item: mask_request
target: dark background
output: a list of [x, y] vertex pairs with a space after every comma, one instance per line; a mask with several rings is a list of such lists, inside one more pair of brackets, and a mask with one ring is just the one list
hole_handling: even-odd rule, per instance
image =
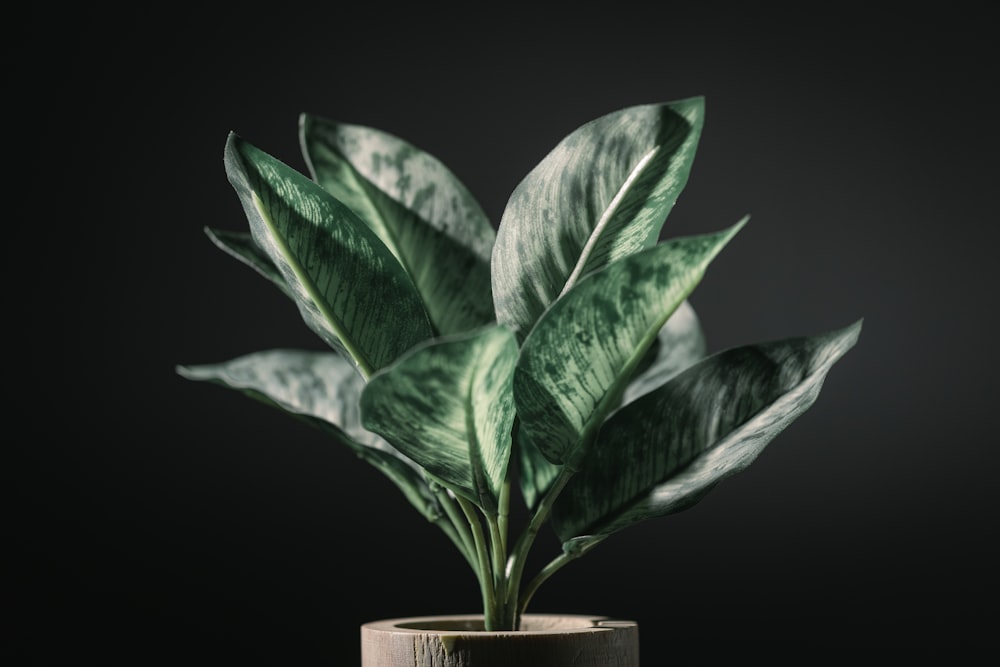
[[[613, 4], [561, 14], [499, 5], [443, 11], [277, 3], [262, 9], [53, 14], [30, 10], [11, 68], [15, 138], [29, 149], [19, 164], [27, 191], [9, 194], [23, 215], [8, 223], [35, 240], [8, 248], [8, 259], [37, 267], [8, 286], [33, 295], [23, 320], [41, 333], [10, 353], [34, 399], [7, 403], [20, 463], [10, 468], [13, 584], [27, 595], [8, 597], [21, 664], [54, 664], [59, 657], [96, 658], [106, 664], [358, 664], [360, 624], [381, 618], [480, 611], [475, 578], [443, 535], [420, 518], [383, 476], [333, 441], [234, 392], [179, 378], [174, 365], [213, 362], [272, 347], [322, 348], [287, 298], [208, 241], [203, 226], [246, 230], [245, 216], [223, 170], [222, 151], [229, 130], [302, 170], [297, 140], [297, 114], [305, 111], [390, 131], [438, 157], [461, 178], [496, 222], [513, 187], [561, 138], [588, 120], [628, 105], [706, 96], [705, 130], [689, 182], [664, 230], [670, 236], [719, 230], [749, 212], [752, 221], [717, 259], [692, 297], [712, 349], [838, 328], [865, 317], [860, 343], [832, 369], [817, 403], [772, 443], [750, 469], [725, 482], [693, 509], [622, 532], [551, 579], [534, 598], [532, 611], [605, 614], [639, 621], [644, 665], [715, 664], [722, 656], [880, 652], [894, 657], [969, 652], [995, 629], [997, 587], [996, 397], [996, 46], [987, 19], [952, 3], [941, 13], [812, 10], [808, 13]], [[555, 538], [542, 536], [538, 557], [555, 555]]]

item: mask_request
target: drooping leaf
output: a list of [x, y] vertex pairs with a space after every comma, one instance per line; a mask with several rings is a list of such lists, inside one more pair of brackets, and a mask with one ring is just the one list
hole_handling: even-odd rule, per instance
[[512, 332], [503, 327], [489, 325], [474, 331], [426, 342], [406, 354], [394, 364], [372, 377], [361, 396], [362, 423], [366, 428], [383, 436], [398, 449], [423, 467], [444, 486], [487, 511], [496, 512], [500, 487], [507, 473], [511, 444], [510, 436], [514, 418], [511, 382], [517, 355], [517, 344]]
[[670, 240], [617, 261], [581, 280], [572, 290], [553, 304], [525, 339], [515, 373], [514, 390], [521, 431], [551, 463], [575, 469], [605, 417], [617, 407], [630, 377], [666, 322], [701, 280], [708, 265], [744, 224], [746, 219], [721, 232]]
[[267, 254], [283, 276], [307, 325], [332, 347], [346, 355], [366, 378], [414, 345], [434, 334], [413, 282], [389, 250], [355, 213], [305, 176], [231, 133], [226, 143], [225, 162], [228, 177], [238, 195], [248, 219], [254, 242]]
[[437, 332], [444, 335], [466, 331], [495, 321], [489, 271], [490, 256], [496, 233], [485, 213], [466, 187], [437, 158], [384, 131], [305, 114], [300, 117], [300, 143], [310, 172], [317, 183], [356, 212], [372, 228], [412, 277]]
[[176, 372], [188, 379], [209, 382], [230, 388], [301, 419], [310, 425], [329, 433], [387, 476], [423, 516], [433, 522], [442, 517], [443, 512], [421, 469], [376, 434], [365, 429], [361, 424], [359, 402], [364, 380], [351, 363], [336, 353], [281, 349], [274, 349], [250, 354], [221, 363], [179, 366]]
[[639, 105], [616, 111], [586, 123], [564, 138], [515, 188], [502, 215], [491, 263], [493, 293], [498, 321], [511, 327], [522, 341], [545, 309], [582, 277], [614, 261], [655, 244], [667, 216], [687, 182], [703, 125], [704, 101], [701, 96], [670, 103]]
[[722, 480], [748, 467], [771, 441], [814, 403], [831, 366], [856, 344], [862, 324], [860, 320], [850, 326], [824, 334], [739, 347], [713, 355], [682, 372], [660, 388], [636, 400], [610, 417], [581, 469], [565, 487], [553, 507], [553, 525], [566, 550], [586, 550], [613, 533], [641, 521], [678, 512], [693, 505]]
[[269, 256], [254, 242], [251, 233], [223, 230], [206, 227], [205, 232], [216, 246], [255, 270], [261, 275], [269, 280], [288, 297], [295, 301], [295, 297], [281, 273]]
[[[645, 366], [637, 369], [637, 373], [626, 387], [621, 403], [627, 403], [661, 385], [670, 378], [705, 356], [706, 342], [697, 316], [689, 301], [684, 300], [659, 331], [657, 338], [648, 350], [644, 360]], [[539, 450], [526, 438], [520, 438], [516, 450], [519, 458], [520, 468], [519, 480], [523, 498], [529, 510], [535, 508], [557, 477], [561, 466], [550, 463]]]

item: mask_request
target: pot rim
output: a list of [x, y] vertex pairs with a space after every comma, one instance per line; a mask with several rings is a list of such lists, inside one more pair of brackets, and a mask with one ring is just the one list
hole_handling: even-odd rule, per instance
[[481, 623], [485, 617], [481, 614], [445, 614], [383, 619], [362, 623], [362, 629], [366, 631], [410, 634], [492, 636], [509, 634], [521, 636], [528, 635], [558, 635], [606, 630], [610, 631], [630, 627], [637, 627], [637, 622], [633, 620], [616, 618], [604, 615], [543, 613], [531, 613], [522, 615], [522, 628], [527, 621], [529, 629], [489, 631], [472, 627], [476, 623]]

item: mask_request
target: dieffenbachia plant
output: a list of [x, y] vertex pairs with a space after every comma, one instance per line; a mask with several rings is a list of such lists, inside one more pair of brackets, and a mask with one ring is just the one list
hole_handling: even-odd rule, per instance
[[[272, 349], [213, 364], [178, 366], [180, 375], [237, 389], [328, 432], [386, 475], [418, 511], [448, 536], [478, 578], [487, 630], [515, 629], [535, 590], [557, 570], [624, 528], [689, 508], [723, 479], [746, 468], [772, 439], [813, 404], [831, 367], [857, 342], [862, 320], [831, 332], [749, 345], [708, 354], [699, 319], [688, 299], [711, 263], [747, 222], [746, 218], [712, 233], [661, 240], [663, 224], [687, 182], [703, 126], [703, 98], [620, 109], [584, 124], [561, 140], [514, 189], [495, 228], [471, 193], [437, 158], [384, 131], [305, 114], [300, 117], [299, 138], [307, 170], [296, 171], [232, 132], [225, 143], [224, 168], [249, 220], [249, 232], [205, 229], [215, 245], [260, 273], [294, 302], [307, 326], [326, 344], [323, 351]], [[536, 537], [548, 524], [564, 548], [528, 579], [525, 560]], [[525, 521], [512, 523], [512, 502], [523, 503]]]

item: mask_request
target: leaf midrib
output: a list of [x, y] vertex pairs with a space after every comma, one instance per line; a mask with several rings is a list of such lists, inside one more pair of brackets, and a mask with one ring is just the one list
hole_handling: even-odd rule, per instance
[[637, 180], [653, 157], [661, 150], [661, 146], [657, 145], [642, 157], [619, 188], [589, 236], [587, 241], [582, 250], [573, 270], [567, 278], [559, 295], [560, 298], [576, 283], [595, 248], [602, 231], [609, 225], [611, 220], [630, 188]]
[[256, 191], [251, 190], [252, 199], [264, 223], [271, 232], [272, 237], [287, 262], [299, 281], [303, 286], [316, 307], [331, 326], [334, 333], [350, 354], [358, 363], [359, 369], [367, 382], [373, 372], [373, 365], [365, 353], [358, 348], [350, 339], [342, 322], [329, 310], [320, 294], [319, 289], [294, 257], [280, 232], [263, 205], [262, 201]]
[[577, 463], [575, 458], [586, 452], [590, 443], [596, 438], [605, 420], [617, 406], [620, 398], [628, 385], [628, 381], [654, 339], [669, 318], [681, 303], [691, 294], [705, 272], [699, 270], [691, 282], [691, 287], [683, 291], [682, 296], [667, 314], [657, 319], [640, 341], [614, 381], [582, 426], [576, 455], [572, 461], [567, 461], [575, 470]]

